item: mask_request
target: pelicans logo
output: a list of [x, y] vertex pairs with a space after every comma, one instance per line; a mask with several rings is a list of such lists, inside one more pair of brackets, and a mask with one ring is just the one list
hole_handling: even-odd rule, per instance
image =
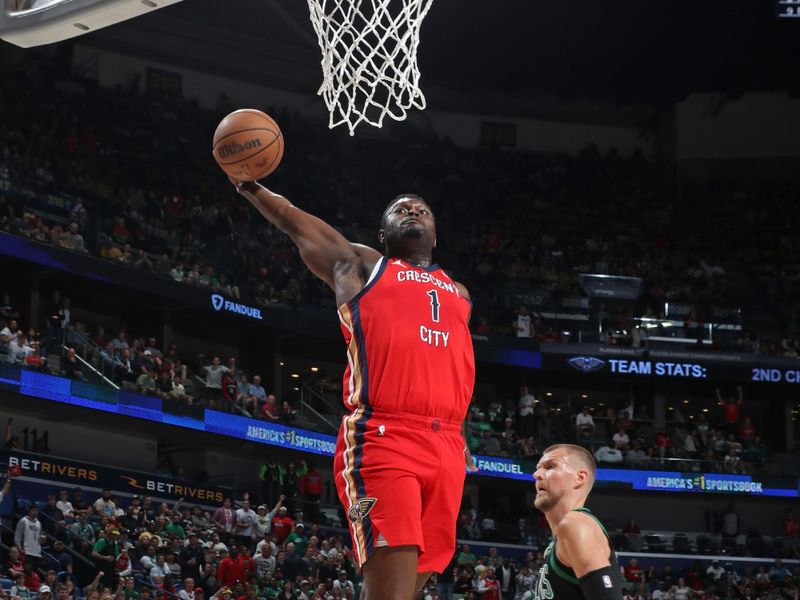
[[602, 360], [591, 356], [579, 356], [568, 359], [568, 364], [573, 368], [586, 373], [597, 371], [605, 367], [606, 363]]
[[362, 522], [364, 518], [368, 515], [377, 501], [377, 498], [367, 497], [360, 498], [348, 509], [348, 518], [351, 522], [356, 523]]

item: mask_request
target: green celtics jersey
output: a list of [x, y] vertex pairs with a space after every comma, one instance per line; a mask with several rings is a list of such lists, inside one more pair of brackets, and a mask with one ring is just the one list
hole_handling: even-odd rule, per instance
[[[544, 561], [539, 571], [534, 596], [535, 600], [585, 600], [584, 595], [577, 578], [573, 570], [559, 562], [556, 553], [557, 538], [554, 537], [544, 552]], [[613, 578], [621, 578], [618, 561], [606, 529], [602, 524], [588, 509], [580, 508], [575, 510], [584, 513], [594, 518], [608, 539], [610, 554], [609, 559]]]

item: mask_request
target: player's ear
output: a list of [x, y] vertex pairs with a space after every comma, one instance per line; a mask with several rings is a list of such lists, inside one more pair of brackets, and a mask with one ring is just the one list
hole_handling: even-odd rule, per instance
[[576, 472], [576, 488], [584, 486], [589, 479], [589, 474], [587, 469], [580, 468]]
[[378, 239], [381, 245], [385, 245], [385, 231], [382, 227], [378, 232]]

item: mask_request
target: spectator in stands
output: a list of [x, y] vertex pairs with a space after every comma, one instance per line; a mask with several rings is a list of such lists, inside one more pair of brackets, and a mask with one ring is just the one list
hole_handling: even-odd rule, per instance
[[4, 345], [7, 346], [11, 341], [16, 340], [18, 336], [22, 334], [16, 319], [12, 319], [0, 332], [0, 348]]
[[18, 332], [15, 338], [12, 339], [8, 344], [8, 348], [7, 363], [14, 365], [22, 365], [26, 363], [27, 358], [35, 352], [34, 347], [28, 343], [27, 338], [24, 333]]
[[25, 560], [29, 560], [36, 567], [42, 559], [43, 528], [38, 518], [38, 510], [37, 505], [33, 504], [28, 507], [26, 515], [19, 520], [15, 531], [14, 542], [17, 548], [24, 554]]
[[43, 529], [46, 534], [56, 537], [62, 537], [61, 533], [65, 525], [64, 515], [60, 508], [58, 508], [55, 496], [50, 493], [47, 497], [47, 504], [42, 508], [41, 513], [45, 518], [43, 522]]
[[152, 585], [158, 588], [164, 584], [165, 577], [170, 573], [169, 567], [166, 563], [166, 558], [165, 553], [157, 553], [155, 564], [149, 569], [149, 580]]
[[105, 516], [109, 518], [114, 517], [116, 510], [116, 506], [111, 497], [111, 490], [107, 488], [101, 489], [101, 496], [93, 504], [94, 513], [99, 517]]
[[173, 384], [168, 371], [163, 371], [157, 375], [155, 383], [155, 393], [160, 399], [168, 400], [173, 398]]
[[75, 379], [81, 381], [86, 381], [86, 378], [82, 370], [82, 364], [78, 359], [76, 349], [73, 347], [69, 347], [61, 359], [61, 365], [60, 367], [62, 376], [71, 379]]
[[472, 552], [470, 546], [467, 544], [463, 544], [460, 551], [458, 554], [457, 561], [457, 565], [473, 565], [477, 562], [476, 555]]
[[264, 420], [272, 422], [277, 422], [281, 420], [280, 411], [277, 405], [277, 398], [272, 394], [268, 394], [266, 400], [262, 408], [259, 416]]
[[165, 528], [165, 533], [170, 537], [173, 535], [182, 541], [186, 539], [186, 534], [182, 524], [182, 514], [175, 508], [172, 513], [171, 518]]
[[70, 222], [67, 231], [62, 234], [59, 245], [63, 247], [77, 252], [88, 253], [83, 236], [79, 233], [79, 226], [77, 222]]
[[91, 514], [93, 507], [90, 507], [87, 503], [83, 498], [82, 493], [82, 489], [79, 487], [75, 487], [73, 490], [71, 502], [73, 506], [73, 510], [78, 516], [80, 513]]
[[658, 453], [658, 456], [662, 464], [666, 457], [672, 457], [672, 449], [674, 446], [673, 442], [668, 433], [663, 429], [659, 429], [656, 434], [655, 446]]
[[223, 404], [224, 410], [233, 411], [235, 407], [239, 406], [238, 401], [239, 395], [238, 384], [234, 370], [230, 368], [222, 374], [221, 385]]
[[630, 439], [626, 431], [621, 427], [620, 427], [614, 435], [612, 439], [614, 447], [622, 452], [627, 452], [629, 449]]
[[106, 373], [106, 369], [110, 369], [112, 373], [120, 364], [119, 356], [115, 350], [112, 341], [108, 341], [102, 348], [99, 353], [100, 360], [102, 361], [102, 371]]
[[650, 459], [638, 442], [635, 442], [625, 457], [626, 463], [633, 468], [640, 468], [646, 466]]
[[777, 580], [780, 584], [784, 582], [785, 578], [791, 577], [791, 572], [784, 566], [780, 557], [774, 559], [773, 565], [770, 568], [768, 573], [770, 580]]
[[718, 403], [723, 409], [726, 428], [726, 433], [738, 433], [741, 408], [743, 403], [743, 391], [741, 386], [737, 386], [737, 395], [735, 400], [733, 396], [723, 399], [719, 387], [715, 390]]
[[[258, 478], [261, 482], [261, 490], [263, 501], [267, 503], [277, 496], [280, 490], [282, 478], [284, 470], [280, 464], [274, 460], [274, 457], [270, 455], [259, 469]], [[284, 495], [281, 499], [282, 501], [285, 497]]]
[[741, 442], [746, 446], [746, 445], [754, 440], [756, 436], [756, 431], [754, 426], [753, 426], [751, 417], [745, 417], [744, 422], [739, 428], [738, 437]]
[[190, 405], [193, 405], [193, 397], [187, 394], [184, 386], [182, 377], [178, 375], [175, 375], [172, 380], [171, 384], [172, 388], [168, 398]]
[[216, 576], [217, 583], [225, 587], [234, 587], [237, 581], [244, 581], [245, 577], [245, 566], [243, 562], [239, 560], [238, 548], [234, 545], [231, 545], [230, 552], [220, 551], [220, 561]]
[[255, 527], [258, 520], [258, 515], [251, 509], [249, 498], [245, 498], [242, 502], [242, 506], [236, 510], [235, 515], [236, 519], [235, 528], [235, 542], [239, 547], [241, 552], [254, 546], [254, 537]]
[[579, 438], [587, 438], [593, 435], [595, 428], [595, 424], [592, 416], [589, 412], [588, 406], [584, 406], [581, 412], [576, 417], [576, 421], [575, 421]]
[[275, 567], [275, 558], [272, 554], [270, 546], [266, 544], [261, 547], [261, 551], [254, 558], [257, 568], [257, 574], [260, 579], [271, 578], [274, 573]]
[[730, 448], [724, 458], [724, 465], [723, 470], [727, 473], [742, 473], [743, 471], [740, 454], [734, 448]]
[[636, 583], [644, 581], [644, 571], [639, 565], [637, 558], [631, 558], [628, 563], [624, 568], [626, 581], [630, 583]]
[[610, 442], [605, 444], [596, 450], [594, 454], [598, 464], [613, 465], [618, 465], [622, 463], [623, 459], [623, 455], [621, 451], [613, 446], [614, 445], [613, 440]]
[[337, 589], [343, 594], [341, 595], [346, 595], [348, 589], [350, 594], [355, 594], [355, 589], [354, 585], [352, 581], [348, 579], [348, 575], [346, 570], [343, 569], [338, 572], [338, 578], [333, 581], [333, 589]]
[[248, 387], [246, 401], [250, 408], [251, 414], [258, 415], [260, 407], [267, 401], [267, 396], [265, 388], [262, 385], [262, 380], [260, 375], [255, 375], [252, 382]]
[[120, 553], [120, 547], [119, 543], [120, 533], [118, 529], [110, 529], [105, 536], [98, 539], [94, 546], [91, 556], [98, 563], [98, 567], [103, 574], [101, 580], [104, 586], [114, 589], [116, 587], [118, 578], [115, 566], [116, 560]]
[[22, 559], [22, 554], [17, 546], [11, 546], [8, 551], [8, 561], [3, 565], [4, 569], [4, 575], [8, 576], [11, 580], [16, 580], [17, 575], [23, 573], [23, 569], [24, 567]]
[[286, 506], [281, 506], [278, 511], [278, 513], [273, 519], [272, 524], [272, 528], [276, 542], [282, 545], [294, 527], [294, 522], [288, 515], [288, 510]]
[[230, 544], [231, 538], [235, 531], [236, 516], [230, 499], [226, 498], [223, 502], [223, 505], [216, 510], [212, 518], [217, 528], [221, 541], [226, 544]]
[[524, 304], [515, 315], [512, 324], [512, 330], [517, 338], [533, 338], [533, 331], [532, 318], [527, 308]]
[[684, 578], [680, 577], [676, 585], [674, 585], [670, 591], [672, 595], [673, 600], [689, 600], [689, 599], [693, 593], [691, 589], [686, 583]]
[[202, 368], [206, 375], [206, 394], [211, 401], [220, 401], [222, 398], [222, 378], [224, 374], [228, 372], [228, 368], [221, 364], [221, 359], [215, 355], [212, 359], [211, 364]]
[[120, 351], [116, 366], [114, 372], [114, 377], [117, 381], [121, 381], [126, 384], [125, 389], [129, 389], [133, 388], [138, 377], [141, 373], [140, 367], [134, 362], [130, 349], [126, 347]]
[[290, 425], [294, 424], [296, 412], [287, 400], [283, 400], [281, 404], [280, 411], [280, 420], [282, 424], [286, 425]]
[[155, 371], [151, 369], [139, 374], [135, 382], [136, 388], [139, 393], [146, 395], [155, 395], [156, 391], [156, 383], [155, 379], [156, 375]]
[[495, 569], [491, 567], [485, 570], [485, 575], [478, 581], [477, 591], [481, 596], [481, 600], [502, 600], [501, 595], [500, 584], [496, 577]]
[[77, 513], [77, 520], [68, 527], [72, 542], [73, 548], [84, 556], [88, 556], [95, 543], [95, 532], [93, 527], [87, 521], [87, 513], [83, 511]]
[[725, 573], [725, 569], [720, 565], [718, 560], [715, 559], [707, 569], [706, 572], [709, 577], [715, 582], [719, 581]]
[[303, 501], [304, 511], [308, 519], [316, 523], [319, 519], [319, 503], [322, 495], [323, 479], [321, 473], [316, 469], [316, 465], [313, 461], [308, 463], [308, 469], [305, 474], [301, 477], [299, 482], [300, 494]]
[[127, 335], [125, 330], [120, 330], [117, 335], [112, 341], [116, 354], [121, 355], [122, 351], [130, 348], [127, 340]]
[[24, 572], [19, 572], [14, 578], [14, 584], [9, 591], [11, 599], [19, 598], [23, 600], [29, 600], [32, 598], [30, 589], [26, 585], [26, 576]]
[[625, 525], [621, 531], [627, 535], [638, 535], [642, 533], [635, 518], [631, 517]]
[[520, 420], [520, 424], [519, 428], [521, 437], [527, 437], [533, 434], [534, 428], [534, 411], [536, 403], [535, 398], [527, 386], [523, 386], [520, 395], [518, 412]]

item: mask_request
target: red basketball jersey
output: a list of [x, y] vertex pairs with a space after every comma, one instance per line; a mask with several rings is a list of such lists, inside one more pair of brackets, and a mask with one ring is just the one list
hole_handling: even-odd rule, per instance
[[383, 257], [379, 261], [365, 287], [351, 300], [338, 308], [341, 326], [347, 346], [348, 365], [344, 375], [344, 403], [350, 410], [360, 404], [379, 410], [458, 420], [464, 419], [473, 391], [475, 368], [471, 337], [468, 327], [471, 303], [461, 295], [452, 279], [436, 265], [425, 268], [415, 267], [402, 260]]

